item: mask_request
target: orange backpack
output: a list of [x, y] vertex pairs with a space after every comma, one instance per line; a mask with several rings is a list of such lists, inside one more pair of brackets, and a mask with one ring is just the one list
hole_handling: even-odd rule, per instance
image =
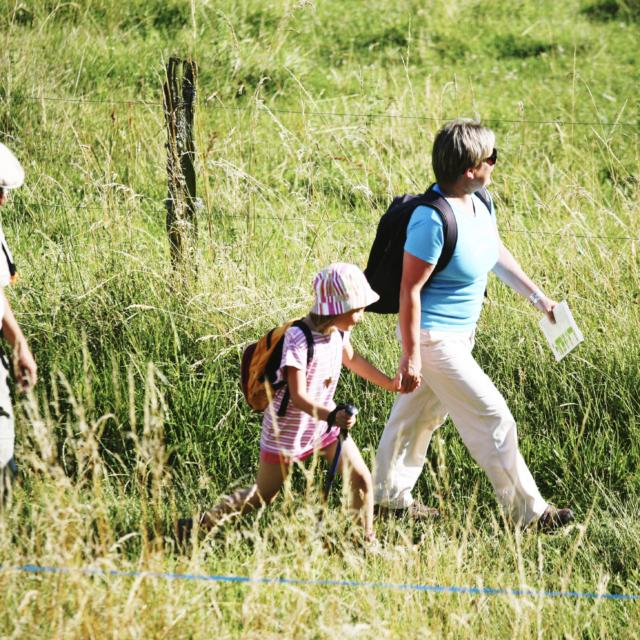
[[[241, 362], [241, 380], [242, 390], [247, 402], [254, 411], [264, 411], [279, 389], [286, 385], [286, 380], [276, 381], [278, 371], [280, 367], [285, 333], [292, 326], [298, 327], [304, 333], [307, 344], [307, 367], [312, 360], [314, 353], [314, 344], [310, 327], [301, 319], [287, 322], [274, 328], [259, 340], [248, 345], [243, 352]], [[289, 392], [287, 388], [277, 414], [280, 418], [285, 414], [289, 400]]]

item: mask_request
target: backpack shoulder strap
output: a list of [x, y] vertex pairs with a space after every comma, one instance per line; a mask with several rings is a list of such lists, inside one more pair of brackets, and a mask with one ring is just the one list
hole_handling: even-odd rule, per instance
[[443, 226], [443, 248], [439, 259], [434, 269], [434, 273], [442, 271], [448, 264], [454, 252], [457, 243], [458, 233], [457, 224], [454, 213], [450, 205], [442, 195], [433, 189], [434, 185], [431, 185], [425, 194], [420, 203], [430, 207], [437, 211], [441, 218]]
[[9, 278], [10, 283], [16, 281], [16, 266], [14, 262], [13, 256], [9, 248], [5, 238], [4, 233], [0, 226], [0, 243], [4, 257], [6, 261], [6, 269], [8, 270]]
[[311, 330], [309, 326], [304, 322], [304, 319], [296, 320], [292, 325], [300, 329], [303, 333], [305, 337], [307, 345], [307, 365], [311, 363], [314, 355], [314, 342]]
[[490, 194], [486, 187], [484, 187], [479, 190], [475, 192], [475, 194], [487, 208], [490, 214], [493, 214], [492, 199]]
[[[304, 319], [298, 319], [290, 325], [296, 327], [302, 331], [305, 337], [307, 345], [307, 367], [311, 362], [314, 355], [314, 341], [310, 327], [304, 322]], [[287, 385], [284, 391], [283, 397], [279, 408], [277, 414], [278, 417], [282, 417], [285, 415], [290, 399], [290, 393], [288, 385]], [[282, 340], [284, 343], [284, 334]]]
[[[494, 215], [495, 209], [495, 205], [492, 206], [493, 201], [489, 192], [485, 187], [484, 187], [474, 193], [478, 197], [488, 210], [490, 215]], [[488, 290], [485, 286], [484, 297], [488, 299]]]

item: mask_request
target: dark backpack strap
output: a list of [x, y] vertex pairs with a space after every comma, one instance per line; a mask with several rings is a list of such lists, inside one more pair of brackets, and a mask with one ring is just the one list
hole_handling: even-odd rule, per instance
[[[434, 270], [434, 274], [442, 271], [448, 264], [455, 250], [458, 234], [455, 216], [451, 207], [445, 198], [434, 189], [435, 184], [432, 184], [424, 195], [430, 199], [430, 203], [425, 202], [426, 206], [430, 206], [440, 214], [443, 225], [443, 240], [444, 240], [442, 252]], [[492, 199], [487, 189], [484, 187], [474, 193], [487, 208], [490, 214], [492, 214]]]
[[484, 187], [479, 190], [475, 192], [475, 194], [487, 208], [490, 214], [493, 214], [492, 199], [487, 189]]
[[[486, 187], [484, 187], [474, 193], [481, 201], [485, 206], [489, 212], [490, 215], [493, 215], [492, 199]], [[488, 290], [485, 286], [484, 297], [488, 299]]]
[[[482, 187], [482, 189], [479, 189], [474, 193], [486, 208], [489, 212], [489, 216], [493, 215], [493, 208], [491, 205], [491, 196], [488, 191], [486, 187]], [[487, 298], [489, 297], [489, 291], [486, 286], [484, 289], [484, 297]]]
[[16, 272], [16, 268], [15, 264], [10, 256], [8, 249], [4, 243], [2, 243], [2, 250], [4, 254], [7, 264], [9, 271], [11, 277], [15, 276]]
[[[301, 319], [294, 322], [292, 325], [300, 329], [304, 334], [307, 344], [307, 367], [311, 362], [314, 355], [314, 342], [311, 330], [302, 318]], [[277, 414], [278, 417], [282, 417], [285, 415], [290, 399], [290, 393], [288, 385], [287, 385], [284, 391], [283, 397]]]
[[458, 233], [457, 224], [454, 213], [446, 198], [432, 188], [436, 185], [431, 185], [424, 195], [424, 204], [432, 208], [437, 211], [441, 218], [443, 229], [443, 246], [441, 254], [434, 269], [433, 273], [441, 272], [449, 263], [454, 252], [457, 243]]
[[301, 319], [294, 322], [292, 326], [299, 328], [303, 333], [305, 337], [307, 344], [307, 365], [311, 364], [314, 354], [314, 342], [311, 330], [304, 320], [305, 319]]
[[282, 417], [285, 415], [290, 399], [290, 393], [288, 385], [286, 385], [280, 407], [277, 413], [277, 417]]

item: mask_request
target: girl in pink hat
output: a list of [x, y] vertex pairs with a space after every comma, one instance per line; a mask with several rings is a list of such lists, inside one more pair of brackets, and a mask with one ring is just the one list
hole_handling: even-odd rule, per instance
[[[307, 340], [302, 329], [292, 325], [285, 334], [279, 376], [288, 384], [278, 389], [263, 417], [258, 472], [254, 484], [230, 495], [200, 517], [200, 526], [207, 530], [221, 524], [232, 515], [241, 514], [273, 501], [283, 485], [294, 463], [305, 460], [318, 451], [331, 465], [336, 454], [340, 430], [353, 428], [357, 417], [336, 404], [333, 399], [342, 365], [369, 381], [389, 391], [400, 391], [401, 377], [389, 378], [355, 351], [350, 341], [350, 331], [363, 319], [365, 307], [380, 298], [370, 287], [364, 275], [355, 265], [335, 262], [316, 275], [313, 282], [315, 302], [304, 322], [310, 329], [313, 340], [313, 359], [307, 363]], [[346, 480], [350, 488], [350, 507], [363, 525], [365, 541], [374, 540], [372, 477], [353, 438], [345, 438], [337, 463], [337, 470]], [[190, 518], [178, 521], [178, 537], [181, 542], [188, 536], [193, 523]], [[289, 397], [284, 415], [278, 416], [276, 412], [288, 392]]]

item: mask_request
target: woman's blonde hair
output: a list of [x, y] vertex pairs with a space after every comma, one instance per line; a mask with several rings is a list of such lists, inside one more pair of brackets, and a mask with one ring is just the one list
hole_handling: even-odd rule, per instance
[[495, 143], [495, 136], [493, 132], [476, 121], [465, 119], [456, 119], [444, 125], [436, 135], [432, 151], [432, 164], [436, 179], [439, 184], [447, 184], [453, 182], [464, 173], [466, 169], [478, 166], [492, 154]]

